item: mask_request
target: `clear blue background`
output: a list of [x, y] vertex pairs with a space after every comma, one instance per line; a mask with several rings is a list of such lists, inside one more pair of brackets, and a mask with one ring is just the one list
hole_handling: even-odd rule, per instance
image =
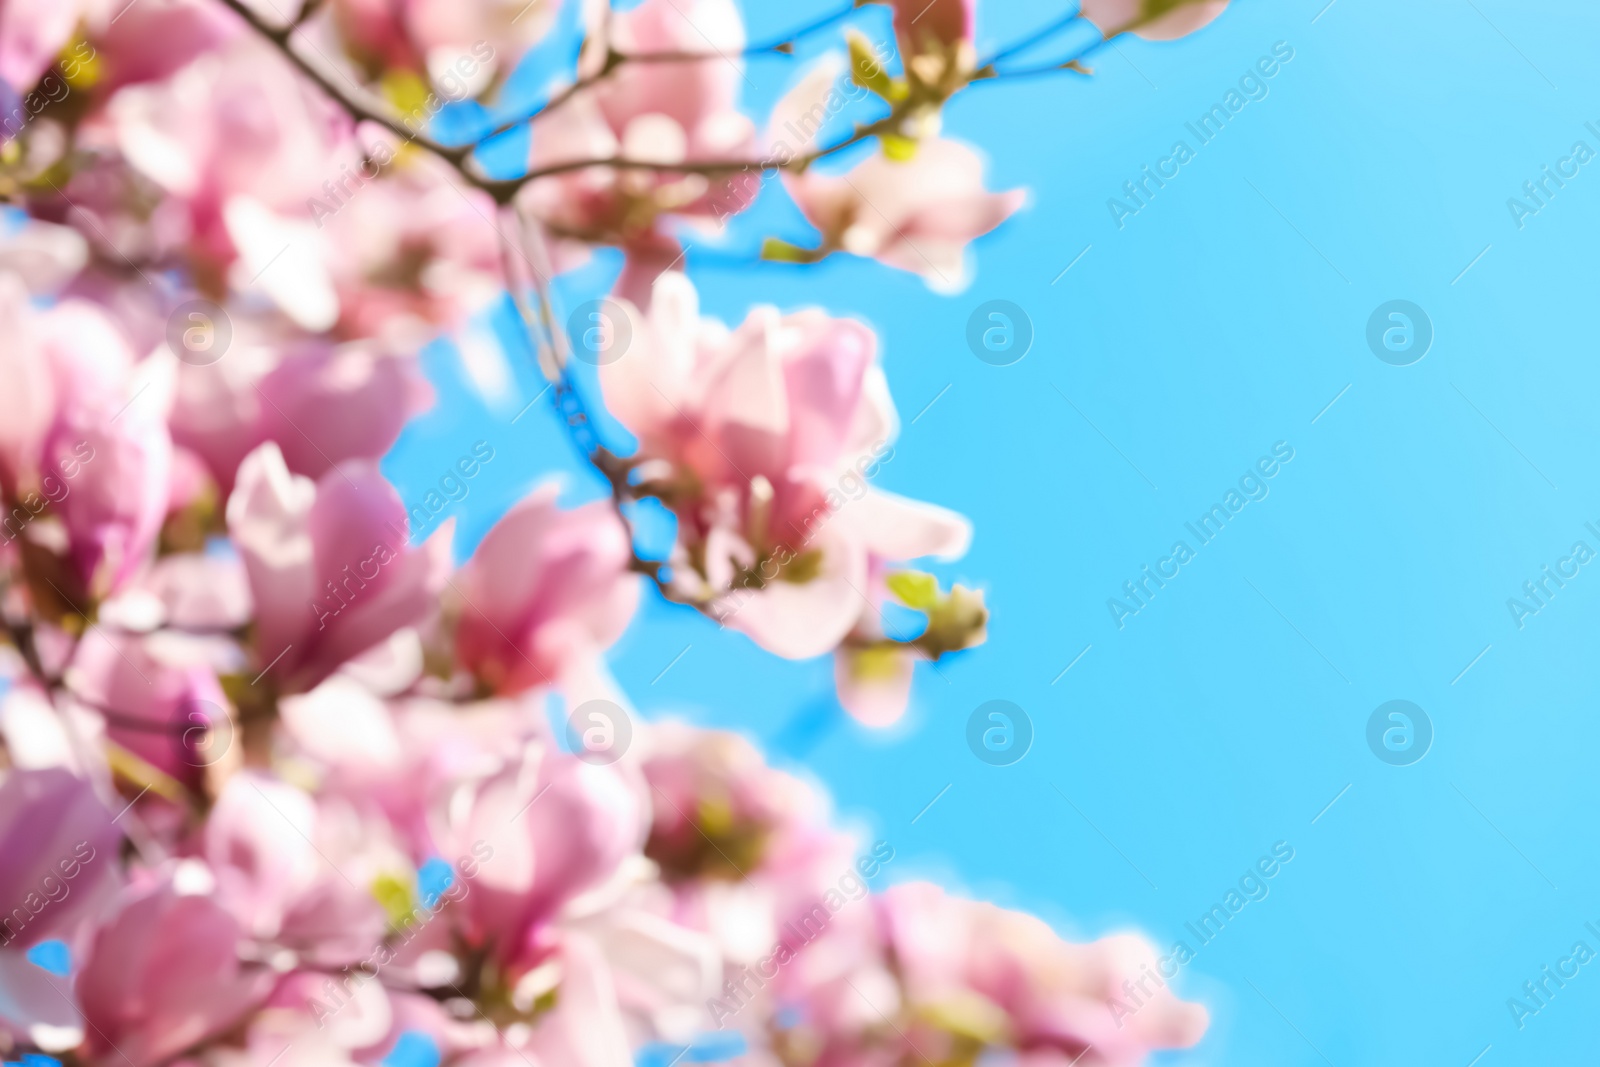
[[[725, 246], [697, 245], [687, 259], [709, 313], [737, 322], [752, 303], [814, 304], [871, 321], [906, 424], [879, 485], [964, 511], [977, 525], [970, 555], [940, 574], [984, 587], [994, 614], [987, 646], [918, 673], [911, 714], [887, 733], [858, 728], [837, 709], [828, 659], [791, 664], [650, 595], [611, 662], [640, 711], [746, 731], [781, 763], [825, 782], [844, 818], [894, 843], [893, 879], [923, 877], [1044, 916], [1073, 939], [1133, 928], [1166, 947], [1280, 839], [1296, 856], [1174, 983], [1214, 1014], [1205, 1042], [1162, 1063], [1252, 1065], [1552, 1064], [1594, 1054], [1600, 963], [1591, 963], [1519, 1032], [1505, 1001], [1582, 939], [1600, 952], [1600, 863], [1595, 846], [1600, 563], [1592, 563], [1519, 631], [1505, 602], [1600, 523], [1596, 451], [1595, 233], [1600, 217], [1600, 161], [1591, 163], [1519, 231], [1505, 202], [1600, 124], [1600, 10], [1571, 0], [1532, 6], [1504, 0], [1239, 0], [1209, 29], [1172, 45], [1122, 39], [1093, 58], [1095, 77], [1055, 76], [964, 91], [947, 111], [946, 132], [985, 149], [995, 188], [1028, 187], [1031, 206], [976, 248], [979, 276], [962, 296], [936, 296], [913, 277], [855, 259], [803, 270], [751, 261], [763, 232], [804, 240], [808, 231], [774, 185]], [[512, 422], [541, 386], [518, 352], [518, 392], [487, 408], [469, 391], [452, 353], [429, 353], [441, 404], [408, 428], [387, 466], [409, 504], [478, 438], [498, 453], [453, 513], [468, 544], [541, 475], [567, 471], [571, 502], [600, 495], [544, 398]], [[1174, 543], [1277, 440], [1293, 445], [1295, 460], [1123, 630], [1105, 602]], [[1296, 51], [1269, 87], [1120, 231], [1105, 203], [1176, 140], [1279, 40]], [[1017, 702], [1037, 731], [1027, 758], [1005, 769], [979, 763], [963, 740], [968, 714], [991, 698]], [[1430, 353], [1409, 368], [1379, 362], [1364, 342], [1368, 315], [1395, 297], [1422, 305], [1437, 331]], [[997, 297], [1024, 307], [1036, 333], [1030, 353], [1010, 368], [980, 363], [963, 339], [972, 309]], [[1409, 768], [1380, 763], [1364, 739], [1368, 715], [1391, 698], [1417, 702], [1435, 725], [1431, 752]], [[990, 0], [980, 6], [982, 51], [1013, 40], [1065, 8]], [[758, 59], [747, 66], [746, 102], [761, 114], [799, 71], [799, 60]], [[752, 40], [768, 39], [834, 4], [748, 5]], [[608, 257], [561, 283], [568, 305], [602, 292], [617, 263]], [[854, 21], [881, 36], [885, 19], [873, 8]]]

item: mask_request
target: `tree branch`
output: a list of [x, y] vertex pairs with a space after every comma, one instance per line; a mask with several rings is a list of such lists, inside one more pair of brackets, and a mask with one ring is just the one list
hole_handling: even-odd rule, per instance
[[381, 126], [407, 143], [414, 143], [453, 165], [468, 182], [501, 201], [513, 194], [520, 184], [502, 182], [479, 175], [468, 163], [476, 145], [446, 146], [421, 133], [410, 129], [380, 105], [364, 98], [365, 94], [344, 88], [298, 52], [292, 41], [298, 22], [286, 27], [272, 26], [241, 0], [220, 0], [256, 32], [275, 46], [290, 62], [357, 121], [366, 121]]
[[[607, 46], [606, 57], [600, 69], [593, 73], [579, 78], [557, 91], [547, 100], [519, 116], [505, 121], [473, 142], [477, 145], [534, 120], [560, 107], [580, 92], [601, 82], [627, 63], [645, 64], [728, 60], [730, 56], [720, 51], [664, 51], [645, 53], [624, 53]], [[770, 42], [746, 47], [738, 53], [743, 59], [767, 55], [792, 55], [795, 44], [805, 37], [817, 32], [847, 17], [858, 8], [854, 1], [845, 7]]]
[[[597, 73], [574, 82], [528, 117], [504, 123], [478, 141], [465, 145], [447, 146], [411, 129], [362, 94], [344, 89], [296, 50], [291, 40], [298, 24], [278, 28], [265, 21], [241, 0], [220, 0], [270, 43], [354, 119], [375, 123], [409, 143], [417, 144], [453, 166], [472, 185], [490, 195], [498, 204], [508, 204], [522, 187], [538, 179], [598, 167], [626, 170], [713, 176], [753, 171], [800, 170], [876, 135], [892, 132], [903, 122], [915, 99], [896, 103], [888, 116], [859, 127], [846, 138], [787, 159], [710, 160], [665, 162], [628, 158], [623, 156], [562, 161], [531, 170], [516, 179], [490, 179], [470, 165], [472, 154], [483, 141], [529, 121], [628, 62], [696, 61], [716, 57], [717, 53], [662, 53], [629, 55], [608, 50], [607, 64]], [[972, 78], [972, 82], [1025, 76], [1065, 67], [1106, 43], [1104, 39], [1055, 66], [1012, 72], [994, 71], [991, 65], [1055, 31], [1049, 26], [1023, 42], [1000, 52]], [[844, 18], [856, 5], [842, 9], [792, 33], [789, 40], [758, 47], [763, 51], [783, 52], [782, 46]], [[1051, 25], [1058, 29], [1072, 19], [1066, 19]]]

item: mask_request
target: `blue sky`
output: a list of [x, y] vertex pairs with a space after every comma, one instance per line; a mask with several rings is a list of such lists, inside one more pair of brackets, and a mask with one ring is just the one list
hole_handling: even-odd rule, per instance
[[[1592, 1050], [1600, 964], [1584, 966], [1519, 1026], [1506, 1002], [1583, 942], [1600, 953], [1600, 865], [1595, 832], [1600, 564], [1578, 562], [1575, 542], [1599, 551], [1600, 478], [1595, 469], [1594, 229], [1600, 220], [1600, 161], [1577, 163], [1575, 142], [1600, 150], [1600, 81], [1591, 59], [1600, 13], [1578, 2], [1239, 0], [1213, 26], [1172, 45], [1125, 39], [1094, 57], [1094, 77], [1058, 76], [968, 90], [948, 110], [945, 131], [984, 149], [996, 188], [1029, 188], [1027, 209], [976, 247], [977, 279], [959, 296], [934, 295], [917, 278], [854, 259], [803, 269], [751, 262], [762, 234], [804, 239], [807, 229], [774, 186], [723, 247], [695, 246], [687, 259], [708, 313], [737, 322], [752, 303], [816, 304], [872, 322], [905, 427], [879, 485], [964, 511], [977, 527], [971, 552], [940, 575], [985, 588], [994, 614], [987, 646], [918, 674], [912, 713], [887, 733], [857, 728], [836, 707], [829, 661], [781, 662], [702, 619], [649, 598], [611, 662], [640, 711], [742, 730], [834, 794], [841, 818], [895, 845], [892, 879], [925, 877], [1044, 916], [1071, 938], [1139, 929], [1165, 949], [1280, 841], [1294, 854], [1174, 982], [1214, 1012], [1205, 1043], [1162, 1063], [1244, 1065], [1545, 1064]], [[470, 541], [540, 476], [566, 471], [572, 502], [600, 494], [544, 400], [530, 368], [518, 367], [519, 395], [485, 410], [467, 393], [454, 355], [429, 354], [441, 404], [406, 430], [387, 467], [409, 503], [479, 439], [497, 451], [453, 513]], [[1032, 721], [1032, 749], [1010, 767], [984, 764], [966, 746], [967, 717], [988, 700], [1013, 701]], [[965, 341], [969, 316], [990, 299], [1018, 304], [1034, 330], [1027, 357], [1004, 368], [977, 360]], [[1409, 766], [1381, 760], [1367, 740], [1374, 711], [1390, 700], [1411, 701], [1431, 723], [1431, 747]], [[1434, 333], [1424, 358], [1401, 367], [1367, 343], [1373, 312], [1397, 299], [1420, 307]], [[985, 2], [979, 30], [985, 53], [1059, 14], [1057, 5]], [[1188, 129], [1278, 47], [1277, 71], [1207, 144]], [[1194, 555], [1123, 624], [1107, 603], [1184, 540]], [[1194, 153], [1131, 217], [1107, 204], [1182, 139]], [[747, 67], [747, 103], [764, 112], [803, 62], [769, 58]], [[832, 2], [749, 6], [752, 39], [770, 38]], [[1237, 486], [1249, 499], [1207, 544], [1186, 529]], [[598, 294], [616, 265], [606, 258], [561, 283], [569, 303]], [[1523, 190], [1549, 167], [1571, 175], [1533, 202]], [[1294, 457], [1240, 487], [1276, 447]], [[856, 17], [881, 34], [881, 11]]]

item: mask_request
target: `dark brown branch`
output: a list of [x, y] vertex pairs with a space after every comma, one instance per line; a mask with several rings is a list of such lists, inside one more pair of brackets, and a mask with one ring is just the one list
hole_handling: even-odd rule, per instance
[[301, 55], [291, 42], [299, 23], [279, 28], [265, 21], [241, 0], [220, 0], [259, 34], [274, 45], [291, 63], [356, 120], [370, 122], [382, 127], [408, 143], [414, 143], [453, 165], [468, 182], [504, 203], [521, 185], [494, 180], [477, 173], [467, 164], [475, 146], [446, 146], [421, 133], [412, 130], [377, 104], [362, 98], [361, 94], [342, 87], [315, 65]]
[[[915, 105], [923, 103], [917, 94], [896, 104], [888, 116], [857, 128], [850, 136], [787, 159], [704, 160], [669, 163], [620, 157], [560, 161], [531, 171], [516, 179], [500, 180], [488, 178], [470, 166], [470, 158], [480, 142], [450, 147], [412, 130], [379, 106], [344, 88], [300, 54], [291, 42], [296, 26], [276, 27], [265, 21], [240, 0], [221, 0], [354, 118], [379, 125], [405, 141], [419, 145], [456, 168], [469, 183], [491, 195], [497, 203], [507, 204], [524, 185], [541, 178], [598, 167], [677, 174], [720, 175], [786, 169], [802, 171], [814, 163], [872, 137], [895, 131]], [[609, 51], [607, 62], [600, 72], [575, 82], [542, 107], [540, 114], [628, 62], [699, 60], [714, 57], [716, 53], [662, 53], [630, 55]], [[790, 35], [793, 40], [842, 19], [850, 11], [843, 9]], [[980, 69], [973, 82], [1020, 76], [1027, 72], [995, 72], [990, 65]], [[1079, 55], [1047, 69], [1064, 67], [1106, 43], [1102, 40], [1088, 47]], [[504, 124], [485, 136], [484, 140], [513, 128], [534, 116]], [[760, 47], [767, 51], [782, 51], [779, 43]]]

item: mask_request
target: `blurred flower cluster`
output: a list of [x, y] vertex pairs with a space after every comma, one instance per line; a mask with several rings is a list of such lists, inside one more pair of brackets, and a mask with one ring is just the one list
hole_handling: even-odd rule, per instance
[[[988, 617], [982, 594], [907, 566], [963, 554], [971, 533], [962, 516], [872, 486], [899, 428], [873, 331], [855, 318], [758, 306], [733, 328], [702, 315], [684, 251], [746, 211], [772, 174], [816, 232], [809, 246], [772, 235], [767, 258], [808, 264], [838, 253], [870, 257], [952, 290], [967, 278], [968, 245], [1020, 208], [1023, 192], [988, 192], [976, 150], [940, 135], [939, 109], [954, 93], [1012, 72], [978, 53], [973, 0], [891, 3], [878, 45], [857, 29], [805, 72], [764, 123], [739, 109], [743, 64], [835, 28], [857, 4], [769, 44], [749, 45], [733, 0], [648, 0], [619, 12], [596, 0], [312, 0], [286, 14], [271, 0], [5, 0], [0, 13], [0, 551], [0, 1053], [85, 1065], [599, 1067], [691, 1061], [796, 1067], [968, 1066], [993, 1053], [1032, 1067], [1121, 1064], [1200, 1038], [1205, 1010], [1145, 989], [1136, 1019], [1118, 1007], [1154, 957], [1137, 937], [1069, 945], [1037, 920], [893, 877], [894, 846], [837, 832], [819, 795], [734, 736], [636, 718], [603, 663], [647, 588], [792, 659], [834, 654], [841, 703], [866, 724], [892, 723], [910, 701], [914, 666], [981, 644]], [[537, 485], [460, 561], [448, 520], [424, 538], [377, 464], [431, 398], [418, 351], [439, 336], [461, 341], [502, 304], [512, 307], [577, 441], [611, 488], [610, 499], [567, 508], [554, 481]], [[601, 246], [622, 250], [624, 267], [598, 315], [597, 396], [637, 444], [616, 452], [596, 439], [573, 374], [586, 338], [569, 336], [549, 282]], [[1082, 12], [1096, 44], [1123, 30], [1170, 38], [1215, 17], [1221, 0], [1117, 0]], [[644, 500], [670, 511], [677, 533], [663, 558], [642, 557], [631, 526]], [[494, 451], [459, 460], [468, 480]]]

